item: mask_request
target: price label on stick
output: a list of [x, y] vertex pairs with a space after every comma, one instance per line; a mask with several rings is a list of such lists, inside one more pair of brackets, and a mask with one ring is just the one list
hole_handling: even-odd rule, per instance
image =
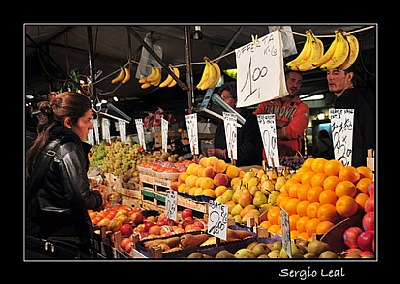
[[189, 142], [192, 155], [199, 155], [198, 136], [197, 117], [197, 112], [193, 114], [185, 115], [185, 119], [188, 135]]
[[102, 138], [109, 142], [111, 144], [110, 127], [110, 121], [108, 119], [104, 118], [102, 118]]
[[118, 121], [119, 125], [119, 129], [121, 140], [122, 142], [126, 142], [126, 122], [122, 120], [120, 120]]
[[225, 112], [223, 112], [224, 123], [225, 135], [226, 142], [228, 154], [228, 157], [231, 159], [237, 160], [237, 115], [233, 113]]
[[177, 220], [178, 219], [177, 214], [177, 192], [173, 190], [167, 190], [166, 192], [165, 205], [166, 213], [166, 217], [173, 220]]
[[138, 135], [139, 143], [143, 148], [145, 151], [146, 149], [145, 137], [144, 133], [143, 120], [141, 119], [135, 119], [135, 123]]
[[225, 240], [227, 239], [228, 212], [228, 207], [227, 205], [216, 202], [214, 200], [210, 200], [209, 202], [209, 206], [208, 211], [209, 211], [208, 218], [208, 228], [207, 232], [212, 235], [216, 236], [218, 238]]
[[162, 142], [162, 150], [163, 152], [167, 152], [168, 138], [168, 121], [163, 118], [161, 118], [161, 124]]
[[341, 161], [344, 166], [351, 165], [352, 155], [353, 128], [354, 114], [354, 109], [330, 109], [330, 115], [332, 134], [333, 145], [334, 149], [335, 159]]
[[282, 229], [282, 247], [291, 259], [292, 256], [291, 245], [290, 231], [289, 216], [287, 212], [281, 207], [280, 208], [281, 227]]
[[99, 129], [98, 130], [99, 125], [98, 123], [98, 119], [93, 119], [92, 121], [93, 125], [95, 140], [97, 145], [100, 144]]
[[[276, 119], [275, 114], [261, 114], [257, 116], [258, 124], [260, 129], [265, 153], [266, 153], [267, 161], [269, 165], [274, 165], [275, 167], [279, 167], [279, 158], [277, 140]], [[273, 158], [274, 163], [271, 162]]]

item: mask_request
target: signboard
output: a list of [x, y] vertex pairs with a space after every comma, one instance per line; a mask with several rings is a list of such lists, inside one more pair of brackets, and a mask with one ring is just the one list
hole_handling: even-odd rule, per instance
[[167, 190], [166, 192], [165, 205], [166, 213], [166, 217], [173, 220], [178, 220], [177, 209], [178, 206], [177, 201], [177, 191], [171, 190]]
[[208, 227], [207, 232], [212, 235], [224, 240], [228, 239], [227, 238], [228, 213], [228, 207], [227, 205], [216, 202], [213, 200], [209, 200], [209, 204]]
[[335, 159], [341, 161], [344, 166], [351, 165], [352, 155], [353, 126], [354, 118], [354, 109], [330, 109], [330, 118], [331, 122], [332, 136]]
[[99, 130], [98, 127], [99, 127], [98, 123], [98, 119], [93, 119], [92, 121], [93, 125], [95, 140], [97, 145], [100, 144]]
[[185, 115], [186, 126], [187, 130], [190, 147], [192, 155], [199, 155], [198, 135], [197, 118], [197, 113], [192, 113], [194, 114]]
[[161, 118], [161, 123], [162, 145], [162, 150], [163, 152], [167, 152], [168, 138], [168, 121], [163, 118]]
[[119, 126], [119, 130], [121, 139], [121, 142], [126, 142], [126, 122], [122, 120], [119, 120], [118, 122]]
[[279, 30], [266, 35], [235, 50], [237, 67], [237, 107], [243, 107], [257, 104], [261, 102], [288, 95], [285, 82], [283, 67], [282, 44], [281, 36]]
[[144, 150], [146, 150], [145, 136], [144, 133], [143, 120], [141, 119], [135, 119], [135, 123], [138, 135], [138, 137], [139, 143]]
[[291, 246], [290, 229], [289, 216], [287, 212], [281, 207], [280, 208], [281, 227], [282, 229], [282, 247], [291, 259], [292, 255]]
[[102, 118], [102, 138], [106, 140], [107, 142], [111, 143], [110, 128], [110, 121], [108, 119], [104, 118]]
[[[279, 159], [277, 139], [276, 120], [275, 114], [261, 114], [257, 116], [258, 124], [259, 126], [265, 152], [266, 154], [267, 161], [269, 165], [274, 165], [275, 167], [279, 167]], [[273, 158], [273, 163], [271, 162]]]
[[225, 136], [227, 148], [228, 156], [231, 159], [237, 160], [237, 115], [233, 113], [225, 112], [223, 112], [224, 124]]

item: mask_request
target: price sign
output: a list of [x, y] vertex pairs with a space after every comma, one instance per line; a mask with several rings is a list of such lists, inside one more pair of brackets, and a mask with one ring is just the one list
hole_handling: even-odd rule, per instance
[[233, 113], [225, 112], [223, 112], [224, 126], [225, 132], [226, 146], [227, 144], [228, 157], [232, 159], [237, 160], [237, 115]]
[[208, 228], [207, 232], [210, 234], [215, 236], [226, 241], [227, 237], [228, 212], [228, 207], [227, 205], [216, 202], [214, 200], [210, 200], [209, 203]]
[[341, 161], [344, 166], [351, 165], [352, 155], [353, 126], [354, 118], [354, 109], [330, 109], [330, 115], [332, 134], [333, 145], [334, 149], [335, 159]]
[[167, 190], [166, 193], [165, 203], [166, 213], [166, 217], [173, 220], [177, 220], [178, 219], [177, 214], [177, 192], [173, 190]]
[[126, 125], [125, 121], [119, 120], [118, 122], [119, 126], [119, 130], [121, 139], [121, 142], [126, 142]]
[[141, 119], [135, 119], [135, 123], [138, 135], [139, 143], [144, 150], [146, 150], [145, 136], [144, 133], [143, 120]]
[[161, 125], [162, 143], [162, 150], [163, 152], [167, 152], [168, 138], [168, 121], [163, 118], [161, 118]]
[[188, 133], [188, 137], [190, 145], [192, 155], [199, 155], [198, 138], [197, 118], [197, 112], [193, 114], [185, 115], [186, 126]]
[[111, 144], [110, 127], [110, 121], [108, 119], [104, 118], [102, 118], [102, 138], [109, 142]]
[[88, 143], [90, 143], [93, 147], [94, 143], [94, 134], [93, 129], [90, 129], [88, 135], [87, 140], [88, 138]]
[[92, 120], [93, 126], [95, 137], [96, 144], [100, 144], [99, 130], [98, 119], [94, 119]]
[[266, 155], [268, 164], [272, 166], [272, 159], [273, 159], [275, 167], [279, 167], [279, 158], [277, 140], [276, 119], [275, 114], [261, 114], [257, 116], [258, 124], [259, 126], [264, 148]]
[[256, 40], [255, 43], [251, 42], [246, 45], [235, 50], [237, 67], [237, 107], [243, 107], [256, 104], [268, 100], [288, 95], [285, 82], [283, 68], [282, 43], [281, 36], [279, 31], [274, 31]]
[[286, 252], [289, 256], [290, 258], [292, 257], [291, 244], [290, 231], [289, 216], [287, 212], [281, 207], [280, 208], [281, 227], [282, 229], [282, 247]]

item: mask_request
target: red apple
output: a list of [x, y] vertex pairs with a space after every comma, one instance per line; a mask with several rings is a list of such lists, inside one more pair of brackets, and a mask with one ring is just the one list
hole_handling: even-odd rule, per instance
[[156, 224], [156, 225], [161, 226], [170, 224], [169, 223], [169, 219], [167, 218], [158, 218]]
[[370, 196], [374, 196], [374, 182], [372, 182], [368, 187], [368, 193]]
[[373, 195], [369, 197], [366, 202], [364, 208], [366, 213], [373, 211], [374, 211], [374, 195]]
[[124, 247], [125, 252], [129, 254], [132, 250], [132, 246], [133, 242], [134, 241], [130, 240], [127, 242], [126, 243]]
[[358, 248], [350, 248], [345, 251], [345, 252], [349, 254], [352, 253], [354, 253], [358, 254], [362, 253], [362, 250]]
[[191, 218], [193, 215], [193, 213], [191, 209], [187, 208], [185, 209], [181, 212], [182, 218], [182, 219], [186, 219], [185, 218], [190, 216]]
[[129, 219], [133, 221], [132, 222], [136, 225], [143, 223], [143, 222], [145, 218], [143, 214], [141, 212], [137, 211], [138, 212], [134, 212], [130, 215]]
[[374, 232], [373, 230], [370, 230], [362, 232], [359, 236], [358, 235], [357, 242], [358, 246], [364, 251], [372, 251], [372, 242], [374, 239]]
[[147, 233], [151, 227], [155, 225], [155, 223], [153, 222], [149, 222], [145, 221], [144, 224], [145, 225], [144, 228]]
[[350, 227], [344, 231], [343, 236], [343, 240], [345, 244], [348, 248], [359, 248], [359, 246], [357, 240], [358, 236], [364, 231], [361, 228], [353, 226], [354, 227]]
[[365, 214], [362, 220], [362, 224], [364, 231], [370, 230], [374, 230], [374, 215], [375, 215], [374, 211], [370, 211]]
[[123, 237], [125, 237], [130, 236], [133, 232], [133, 227], [129, 224], [126, 223], [124, 224], [120, 227], [120, 231]]
[[193, 222], [193, 226], [194, 225], [201, 228], [202, 229], [204, 229], [204, 223], [198, 220], [194, 220]]

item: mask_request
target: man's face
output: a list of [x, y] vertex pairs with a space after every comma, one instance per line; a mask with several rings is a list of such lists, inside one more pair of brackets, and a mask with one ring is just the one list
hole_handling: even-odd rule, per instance
[[333, 92], [334, 93], [341, 93], [345, 86], [347, 81], [345, 72], [342, 70], [336, 69], [332, 69], [334, 70], [328, 70], [327, 73], [327, 78], [329, 91]]
[[302, 75], [299, 73], [295, 73], [291, 72], [293, 73], [289, 73], [286, 78], [286, 87], [289, 93], [289, 96], [292, 97], [292, 98], [296, 96], [302, 85]]

